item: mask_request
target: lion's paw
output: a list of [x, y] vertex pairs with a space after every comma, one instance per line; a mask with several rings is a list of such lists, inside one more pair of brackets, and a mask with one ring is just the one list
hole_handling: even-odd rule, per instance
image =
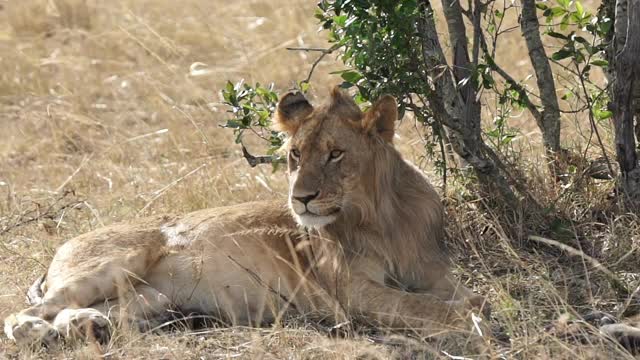
[[83, 308], [81, 309], [63, 309], [56, 317], [54, 323], [54, 327], [67, 338], [92, 338], [101, 343], [105, 343], [109, 341], [111, 323], [109, 319], [103, 314], [97, 310], [90, 308]]
[[17, 314], [19, 315], [13, 315], [5, 320], [4, 329], [5, 334], [19, 346], [25, 346], [42, 345], [51, 346], [57, 343], [59, 337], [59, 333], [53, 325], [46, 321], [40, 318], [32, 316]]
[[479, 295], [475, 295], [470, 297], [467, 301], [469, 306], [472, 312], [473, 311], [483, 315], [486, 319], [490, 319], [491, 315], [491, 307], [489, 303], [485, 297]]
[[483, 336], [491, 335], [491, 331], [488, 320], [489, 320], [490, 311], [488, 305], [482, 297], [478, 296], [479, 297], [467, 298], [469, 299], [448, 302], [453, 311], [450, 315], [452, 318], [450, 324], [455, 329], [469, 331], [478, 335]]

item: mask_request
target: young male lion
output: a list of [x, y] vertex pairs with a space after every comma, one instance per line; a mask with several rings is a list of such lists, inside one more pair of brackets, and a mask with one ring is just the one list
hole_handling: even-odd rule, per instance
[[389, 328], [408, 328], [429, 333], [450, 327], [471, 329], [467, 319], [473, 307], [482, 306], [483, 299], [455, 282], [449, 271], [447, 259], [443, 250], [443, 207], [437, 194], [420, 171], [401, 157], [392, 144], [397, 113], [395, 99], [384, 95], [364, 114], [349, 96], [335, 89], [326, 105], [314, 108], [300, 93], [289, 93], [280, 100], [274, 120], [278, 128], [288, 134], [288, 170], [290, 186], [288, 202], [277, 200], [203, 210], [180, 216], [158, 216], [105, 227], [69, 240], [56, 253], [44, 278], [36, 285], [31, 307], [5, 319], [5, 333], [19, 344], [51, 343], [60, 338], [108, 328], [114, 318], [148, 329], [160, 324], [169, 314], [178, 311], [214, 315], [234, 324], [257, 325], [277, 319], [286, 311], [311, 312], [341, 316], [355, 316]]

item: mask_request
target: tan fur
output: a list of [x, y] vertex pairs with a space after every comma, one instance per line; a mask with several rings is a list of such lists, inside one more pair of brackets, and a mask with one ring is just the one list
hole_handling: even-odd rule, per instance
[[58, 250], [47, 272], [42, 302], [5, 319], [5, 333], [21, 344], [55, 341], [57, 337], [83, 332], [86, 323], [108, 324], [107, 317], [140, 325], [142, 329], [154, 328], [172, 311], [205, 313], [233, 324], [257, 325], [276, 320], [286, 312], [315, 313], [342, 321], [351, 315], [390, 328], [409, 328], [430, 334], [449, 327], [471, 329], [468, 316], [472, 308], [483, 305], [483, 299], [457, 284], [449, 272], [447, 258], [443, 248], [443, 208], [437, 194], [419, 170], [402, 159], [391, 143], [397, 113], [394, 99], [386, 95], [366, 113], [362, 113], [348, 95], [334, 89], [327, 104], [314, 108], [301, 95], [289, 94], [282, 99], [276, 114], [276, 125], [288, 133], [290, 193], [288, 204], [279, 200], [203, 210], [180, 216], [161, 216], [105, 227], [70, 240]]

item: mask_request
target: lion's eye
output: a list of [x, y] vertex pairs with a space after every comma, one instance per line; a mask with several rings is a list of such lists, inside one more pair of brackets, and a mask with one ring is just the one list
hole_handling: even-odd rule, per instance
[[343, 155], [344, 155], [344, 151], [340, 150], [332, 150], [329, 156], [329, 161], [336, 162], [342, 159]]
[[290, 151], [290, 155], [294, 161], [299, 161], [300, 157], [300, 153], [298, 149], [291, 149]]

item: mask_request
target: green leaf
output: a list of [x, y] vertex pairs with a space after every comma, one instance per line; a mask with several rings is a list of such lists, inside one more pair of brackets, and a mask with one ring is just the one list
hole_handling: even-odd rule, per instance
[[243, 128], [243, 125], [239, 122], [235, 120], [227, 120], [226, 124], [224, 125], [223, 126], [223, 127], [236, 129]]
[[594, 115], [598, 121], [606, 120], [612, 117], [613, 115], [613, 113], [611, 111], [607, 110], [602, 110], [594, 109], [593, 114], [594, 112]]
[[[545, 11], [544, 10], [548, 9], [548, 6], [546, 4], [539, 2], [535, 4], [538, 9]], [[498, 11], [497, 9], [496, 12]]]
[[582, 17], [583, 17], [585, 13], [582, 5], [579, 1], [575, 0], [576, 11], [579, 16]]
[[495, 85], [495, 81], [489, 72], [484, 72], [481, 74], [482, 80], [482, 84], [485, 89], [490, 89]]
[[488, 136], [494, 138], [498, 138], [500, 134], [500, 130], [497, 128], [495, 128], [485, 133], [487, 137]]
[[612, 21], [610, 18], [604, 18], [606, 19], [601, 19], [598, 24], [599, 29], [602, 34], [605, 35], [609, 33], [612, 27], [613, 22]]
[[516, 136], [515, 134], [506, 134], [502, 136], [501, 143], [503, 145], [509, 144]]
[[607, 60], [601, 59], [595, 59], [597, 60], [593, 60], [589, 63], [592, 65], [602, 67], [607, 67], [609, 64]]
[[550, 37], [566, 40], [569, 38], [565, 35], [554, 31], [551, 31], [547, 32], [547, 35], [552, 36]]
[[561, 30], [565, 30], [568, 28], [569, 24], [570, 14], [568, 13], [562, 17], [560, 24], [560, 28]]
[[574, 41], [578, 42], [584, 45], [590, 45], [590, 43], [584, 37], [580, 36], [575, 36], [575, 35], [571, 37]]
[[235, 136], [236, 134], [235, 142], [236, 144], [240, 144], [242, 142], [242, 138], [243, 132], [242, 130], [234, 130]]
[[552, 7], [554, 8], [549, 8], [542, 14], [547, 18], [547, 22], [549, 22], [553, 20], [553, 18], [561, 16], [567, 13], [567, 12], [568, 11], [561, 7]]
[[574, 97], [574, 93], [571, 91], [570, 91], [566, 93], [560, 98], [563, 100], [568, 100]]
[[574, 52], [568, 49], [564, 48], [552, 54], [551, 58], [556, 61], [564, 59], [570, 57], [574, 54]]
[[333, 19], [334, 23], [338, 26], [340, 27], [344, 27], [348, 18], [347, 15], [340, 15], [338, 16], [334, 16]]
[[490, 34], [494, 34], [495, 32], [495, 23], [492, 22], [488, 24], [487, 28], [487, 32]]
[[347, 89], [353, 87], [354, 85], [353, 83], [345, 81], [344, 81], [338, 86], [343, 89]]
[[354, 84], [358, 82], [358, 81], [364, 77], [361, 74], [356, 71], [352, 70], [346, 70], [348, 71], [344, 71], [341, 75], [342, 79], [350, 83]]
[[360, 106], [367, 103], [369, 101], [363, 97], [361, 93], [357, 93], [354, 99], [355, 102]]
[[299, 86], [302, 93], [307, 93], [310, 88], [310, 84], [307, 82], [300, 82]]
[[262, 110], [260, 110], [256, 111], [257, 114], [259, 118], [258, 119], [258, 124], [262, 127], [266, 127], [269, 125], [269, 121], [268, 121], [271, 114], [270, 113], [270, 112], [264, 109]]

